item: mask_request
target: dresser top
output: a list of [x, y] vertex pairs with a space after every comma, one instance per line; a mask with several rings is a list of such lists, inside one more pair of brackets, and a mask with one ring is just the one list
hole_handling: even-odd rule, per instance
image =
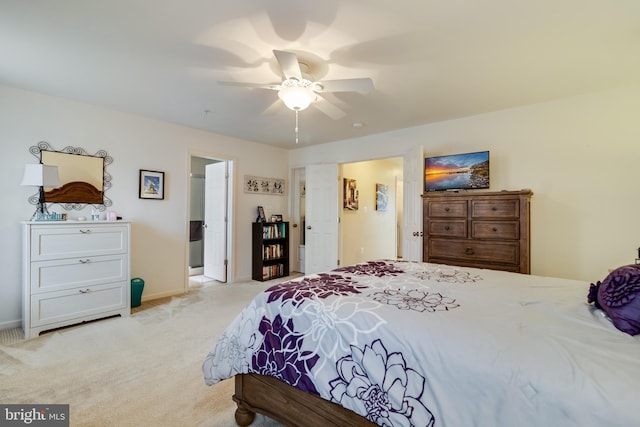
[[510, 190], [494, 191], [463, 190], [434, 191], [428, 192], [422, 194], [422, 198], [437, 197], [455, 197], [466, 196], [466, 197], [477, 196], [532, 196], [533, 194], [532, 190], [528, 189], [521, 189], [523, 190], [508, 191]]

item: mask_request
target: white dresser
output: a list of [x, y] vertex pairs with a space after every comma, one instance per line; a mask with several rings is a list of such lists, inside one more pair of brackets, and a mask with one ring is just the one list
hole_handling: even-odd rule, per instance
[[43, 331], [92, 320], [116, 315], [129, 316], [130, 312], [130, 223], [120, 221], [116, 222], [103, 221], [89, 222], [62, 221], [58, 222], [23, 222], [23, 267], [22, 324], [26, 339], [36, 337]]

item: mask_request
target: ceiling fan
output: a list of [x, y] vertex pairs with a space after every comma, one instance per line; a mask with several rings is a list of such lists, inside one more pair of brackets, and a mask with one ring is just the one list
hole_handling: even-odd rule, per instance
[[296, 112], [296, 124], [295, 128], [296, 138], [298, 144], [298, 112], [306, 109], [312, 104], [319, 110], [331, 118], [336, 120], [346, 116], [345, 112], [325, 99], [319, 94], [330, 92], [357, 92], [365, 94], [373, 90], [373, 81], [369, 78], [360, 78], [314, 81], [309, 74], [309, 66], [305, 63], [300, 61], [295, 53], [278, 50], [272, 50], [283, 73], [283, 79], [281, 83], [267, 84], [262, 84], [235, 82], [219, 82], [220, 84], [267, 89], [277, 91], [279, 97], [288, 108]]

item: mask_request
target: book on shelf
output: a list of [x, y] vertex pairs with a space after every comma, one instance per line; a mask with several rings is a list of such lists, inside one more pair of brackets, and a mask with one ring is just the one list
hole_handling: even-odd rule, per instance
[[282, 258], [284, 255], [284, 248], [282, 244], [272, 244], [268, 245], [265, 245], [263, 249], [263, 259], [267, 260], [271, 259]]
[[267, 239], [286, 238], [286, 227], [284, 223], [278, 223], [276, 224], [270, 224], [263, 226], [263, 238]]
[[274, 264], [276, 265], [265, 266], [263, 267], [262, 272], [262, 276], [263, 280], [267, 280], [272, 278], [279, 277], [284, 275], [284, 264]]

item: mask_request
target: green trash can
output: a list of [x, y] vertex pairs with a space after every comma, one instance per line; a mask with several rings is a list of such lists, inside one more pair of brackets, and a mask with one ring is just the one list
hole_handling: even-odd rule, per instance
[[139, 307], [141, 304], [141, 300], [144, 287], [144, 280], [140, 278], [132, 278], [131, 281], [131, 308]]

